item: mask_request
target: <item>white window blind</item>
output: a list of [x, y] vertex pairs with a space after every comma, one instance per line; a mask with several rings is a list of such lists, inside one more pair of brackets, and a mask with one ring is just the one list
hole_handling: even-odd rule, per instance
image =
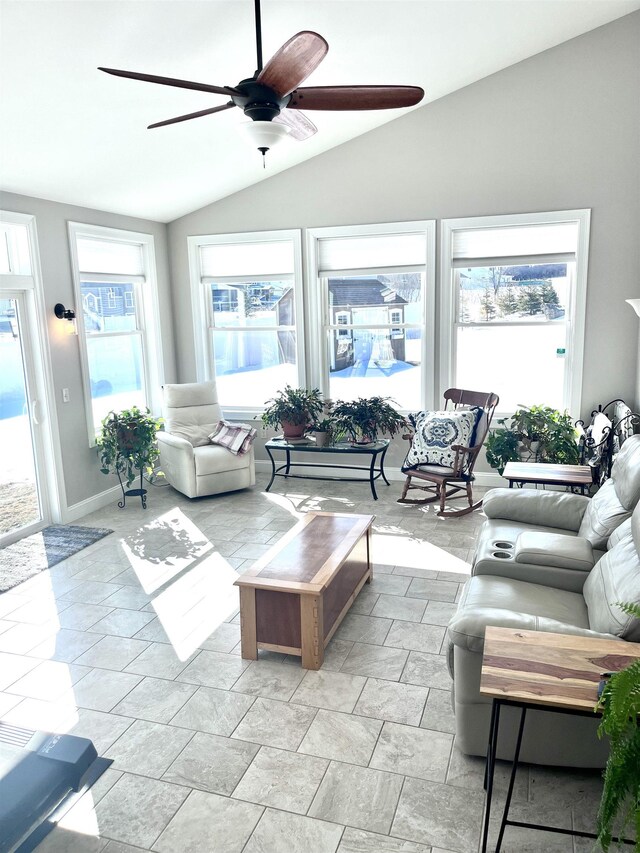
[[206, 244], [200, 246], [200, 269], [203, 278], [220, 278], [233, 277], [256, 278], [289, 275], [294, 272], [294, 249], [292, 240], [267, 242], [240, 242], [231, 244]]
[[423, 267], [426, 263], [426, 238], [424, 233], [409, 233], [352, 237], [322, 238], [318, 239], [318, 271], [320, 275], [332, 272], [405, 267]]
[[464, 267], [474, 263], [491, 261], [493, 265], [504, 263], [526, 262], [575, 261], [578, 237], [578, 222], [567, 222], [468, 229], [456, 229], [453, 234], [452, 254], [454, 267]]
[[80, 272], [89, 273], [100, 273], [139, 276], [144, 276], [144, 265], [143, 248], [141, 244], [115, 241], [78, 236], [77, 243], [78, 264]]

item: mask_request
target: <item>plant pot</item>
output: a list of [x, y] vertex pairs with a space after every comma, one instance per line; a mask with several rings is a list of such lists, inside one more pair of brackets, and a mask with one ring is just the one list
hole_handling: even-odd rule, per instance
[[316, 446], [320, 447], [324, 447], [330, 445], [330, 434], [325, 431], [315, 431], [315, 438]]
[[282, 421], [281, 424], [285, 438], [301, 438], [304, 436], [306, 429], [306, 424], [293, 424], [288, 422]]

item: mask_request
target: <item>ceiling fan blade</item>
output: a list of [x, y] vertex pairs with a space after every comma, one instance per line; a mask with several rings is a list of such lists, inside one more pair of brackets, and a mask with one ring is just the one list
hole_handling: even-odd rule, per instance
[[309, 31], [302, 31], [291, 38], [281, 47], [260, 72], [257, 78], [257, 82], [272, 88], [281, 98], [290, 93], [311, 74], [324, 58], [328, 50], [328, 45], [325, 39], [317, 33]]
[[303, 141], [317, 133], [317, 128], [311, 120], [300, 111], [290, 112], [285, 108], [273, 121], [280, 123], [290, 128], [289, 136], [298, 141]]
[[420, 102], [424, 96], [424, 91], [421, 87], [403, 86], [336, 86], [296, 88], [288, 105], [289, 109], [334, 110], [366, 110], [410, 107]]
[[236, 105], [231, 101], [226, 104], [217, 107], [211, 108], [188, 114], [183, 115], [149, 125], [147, 129], [151, 129], [168, 125], [196, 118], [226, 110]]
[[116, 76], [175, 87], [195, 90], [219, 94], [231, 95], [238, 94], [237, 90], [230, 87], [222, 87], [178, 79], [108, 68], [102, 67], [97, 68], [106, 73]]

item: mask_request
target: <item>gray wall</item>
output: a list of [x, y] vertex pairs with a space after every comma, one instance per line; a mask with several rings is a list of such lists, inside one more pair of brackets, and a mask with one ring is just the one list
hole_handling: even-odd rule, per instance
[[[89, 448], [88, 443], [79, 352], [77, 336], [60, 335], [59, 322], [53, 315], [53, 306], [58, 302], [76, 308], [71, 268], [67, 226], [69, 220], [85, 223], [149, 233], [154, 236], [156, 255], [160, 318], [163, 346], [163, 356], [166, 381], [175, 381], [175, 367], [174, 336], [171, 307], [166, 225], [145, 220], [3, 192], [0, 196], [0, 209], [35, 215], [46, 306], [50, 354], [53, 375], [56, 417], [58, 422], [65, 481], [67, 507], [104, 491], [111, 483], [100, 473], [95, 449]], [[61, 388], [70, 388], [70, 403], [62, 404]]]
[[640, 125], [640, 15], [639, 11], [501, 71], [279, 175], [169, 224], [169, 237], [176, 330], [179, 381], [192, 381], [195, 376], [186, 240], [189, 235], [243, 231], [585, 208], [592, 209], [582, 409], [587, 415], [594, 404], [619, 396], [640, 405], [636, 381], [638, 321], [624, 299], [640, 295], [640, 161], [637, 142]]

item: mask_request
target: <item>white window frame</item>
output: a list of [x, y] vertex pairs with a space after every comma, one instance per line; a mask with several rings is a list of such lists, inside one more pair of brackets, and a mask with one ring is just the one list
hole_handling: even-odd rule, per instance
[[[308, 229], [306, 233], [307, 279], [311, 291], [315, 289], [316, 299], [309, 299], [309, 322], [308, 341], [309, 351], [316, 356], [311, 362], [310, 377], [310, 387], [319, 387], [325, 397], [329, 397], [329, 359], [327, 330], [336, 328], [336, 324], [331, 322], [329, 297], [328, 278], [318, 276], [318, 245], [320, 240], [343, 237], [377, 236], [423, 232], [426, 243], [426, 264], [419, 270], [425, 275], [425, 287], [423, 303], [423, 312], [420, 325], [421, 337], [421, 364], [423, 381], [415, 407], [405, 411], [434, 408], [435, 398], [435, 365], [437, 356], [435, 338], [436, 317], [435, 312], [436, 220], [420, 220], [403, 222], [331, 227]], [[359, 275], [378, 274], [384, 270], [375, 266], [370, 268], [345, 271], [350, 276]], [[392, 269], [385, 268], [384, 273], [405, 272], [407, 268], [399, 266]], [[393, 328], [415, 328], [415, 323], [401, 323]], [[348, 324], [345, 328], [351, 331], [362, 326]], [[390, 328], [390, 324], [386, 324], [367, 328]]]
[[[213, 344], [209, 323], [211, 314], [210, 286], [212, 279], [202, 275], [200, 260], [200, 248], [207, 245], [254, 243], [266, 243], [290, 241], [293, 249], [293, 269], [291, 282], [294, 295], [294, 328], [296, 336], [296, 353], [297, 383], [299, 387], [305, 387], [306, 381], [302, 247], [301, 231], [296, 229], [194, 236], [187, 237], [191, 290], [192, 312], [197, 382], [215, 379]], [[231, 417], [252, 419], [262, 413], [264, 406], [260, 404], [240, 407], [226, 406], [222, 403], [223, 412]], [[231, 277], [225, 276], [214, 280], [221, 283], [232, 283]], [[255, 327], [255, 331], [265, 331], [272, 327]], [[235, 281], [245, 281], [247, 276], [241, 276]], [[261, 277], [252, 274], [252, 279]]]
[[[535, 225], [574, 222], [578, 224], [575, 277], [566, 314], [566, 348], [563, 397], [563, 405], [574, 417], [578, 417], [581, 411], [584, 343], [590, 221], [591, 209], [577, 209], [563, 211], [485, 216], [442, 220], [441, 227], [440, 324], [441, 339], [440, 346], [440, 395], [454, 384], [456, 361], [457, 294], [454, 285], [452, 253], [455, 231], [479, 228]], [[501, 409], [500, 416], [507, 416], [514, 413]], [[486, 258], [486, 265], [491, 265], [492, 260], [503, 260]], [[487, 327], [495, 324], [486, 323]]]
[[352, 338], [352, 329], [345, 327], [349, 325], [351, 314], [349, 311], [340, 311], [335, 313], [334, 318], [335, 325], [339, 327], [343, 326], [346, 328], [336, 328], [335, 333], [336, 339], [343, 338]]
[[[138, 329], [121, 334], [140, 334], [142, 343], [143, 380], [146, 405], [157, 418], [160, 414], [162, 406], [161, 391], [164, 375], [160, 327], [156, 261], [154, 238], [151, 234], [69, 221], [68, 228], [75, 301], [76, 306], [82, 306], [81, 282], [111, 283], [133, 283], [136, 291], [138, 322]], [[98, 271], [79, 271], [77, 240], [79, 236], [119, 243], [133, 243], [142, 247], [143, 266], [144, 274], [140, 276], [105, 273]], [[89, 447], [95, 446], [98, 429], [94, 425], [86, 330], [82, 310], [77, 310], [76, 315]]]

